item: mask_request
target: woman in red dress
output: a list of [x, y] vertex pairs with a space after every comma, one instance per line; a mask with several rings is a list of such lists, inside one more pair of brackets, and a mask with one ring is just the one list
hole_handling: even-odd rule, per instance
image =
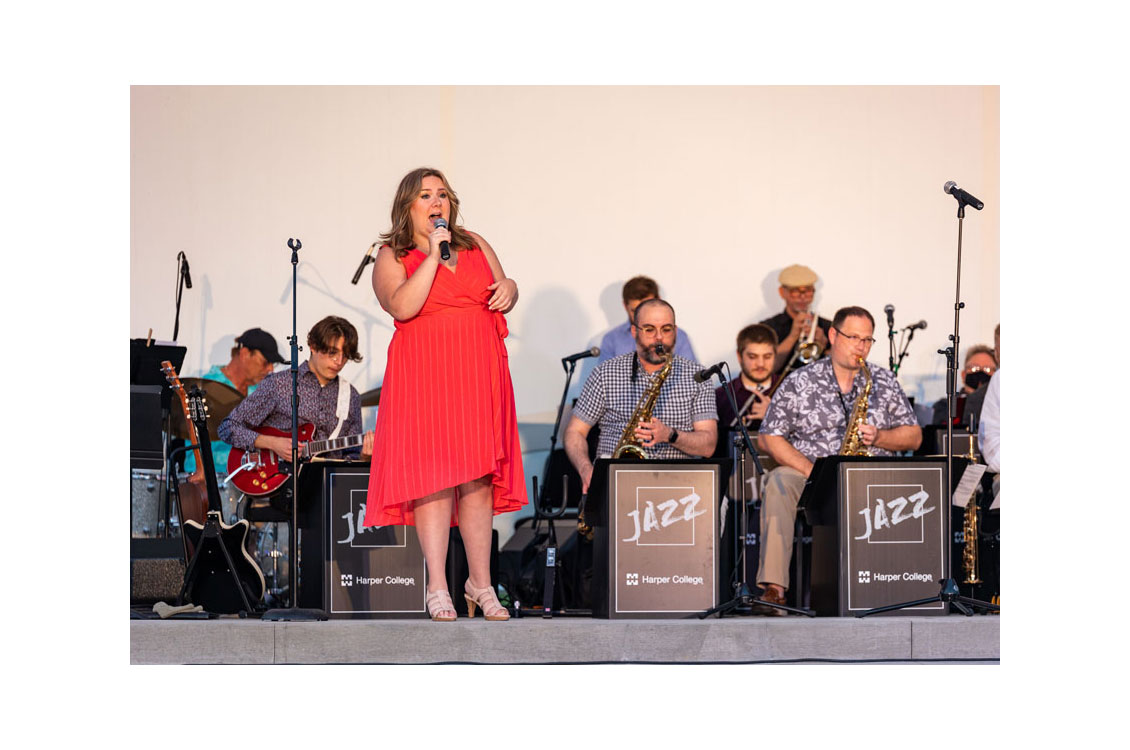
[[[513, 394], [505, 343], [507, 328], [505, 317], [518, 300], [517, 284], [506, 276], [492, 247], [480, 236], [458, 225], [458, 198], [440, 171], [421, 167], [403, 177], [392, 206], [392, 225], [376, 258], [372, 285], [381, 307], [393, 317], [396, 330], [390, 343], [378, 414], [364, 525], [415, 525], [428, 569], [427, 610], [434, 621], [453, 621], [456, 615], [448, 589], [445, 572], [450, 527], [458, 524], [466, 551], [469, 573], [465, 591], [470, 617], [478, 606], [489, 621], [510, 619], [494, 592], [489, 571], [493, 515], [521, 508], [527, 501]], [[444, 261], [441, 244], [449, 244], [450, 258]]]

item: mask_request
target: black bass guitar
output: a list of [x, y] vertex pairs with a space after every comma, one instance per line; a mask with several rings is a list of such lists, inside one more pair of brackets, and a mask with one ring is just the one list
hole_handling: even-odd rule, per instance
[[198, 460], [202, 461], [208, 497], [208, 511], [204, 525], [188, 519], [183, 525], [183, 532], [195, 551], [187, 567], [180, 600], [187, 600], [204, 608], [207, 612], [224, 614], [249, 613], [265, 592], [265, 580], [259, 567], [246, 550], [249, 522], [242, 519], [230, 526], [222, 521], [222, 509], [207, 425], [207, 409], [203, 392], [194, 386], [187, 398], [191, 420], [195, 427], [200, 445]]

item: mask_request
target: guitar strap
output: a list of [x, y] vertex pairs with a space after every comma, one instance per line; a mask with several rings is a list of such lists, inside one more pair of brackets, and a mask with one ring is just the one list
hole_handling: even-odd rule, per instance
[[337, 401], [336, 415], [338, 419], [338, 422], [329, 438], [331, 440], [335, 439], [340, 432], [345, 420], [348, 416], [351, 398], [350, 385], [339, 373], [338, 377], [339, 383], [339, 391]]

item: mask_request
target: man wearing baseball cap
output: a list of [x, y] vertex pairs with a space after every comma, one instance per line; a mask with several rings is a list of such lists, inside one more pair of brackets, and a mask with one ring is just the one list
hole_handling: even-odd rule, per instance
[[[256, 386], [273, 371], [275, 365], [285, 361], [280, 354], [276, 339], [264, 330], [256, 327], [246, 331], [235, 339], [235, 344], [231, 350], [231, 360], [225, 365], [215, 365], [200, 377], [221, 382], [233, 388], [245, 397], [255, 390]], [[217, 472], [225, 473], [231, 446], [221, 441], [212, 441], [212, 449], [214, 462]], [[185, 470], [191, 472], [195, 470], [194, 456], [190, 451], [185, 461]]]
[[[804, 265], [794, 264], [783, 269], [779, 275], [779, 293], [786, 305], [783, 312], [761, 322], [774, 330], [778, 338], [777, 353], [773, 370], [775, 375], [780, 373], [790, 361], [800, 342], [807, 338], [815, 311], [811, 309], [818, 277], [813, 270]], [[812, 340], [818, 345], [822, 356], [828, 345], [828, 332], [832, 322], [828, 319], [820, 317]]]

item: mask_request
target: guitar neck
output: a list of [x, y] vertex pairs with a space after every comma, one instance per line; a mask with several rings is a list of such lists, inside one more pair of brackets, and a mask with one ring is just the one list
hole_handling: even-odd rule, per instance
[[364, 434], [348, 436], [311, 442], [307, 444], [306, 452], [308, 456], [312, 456], [322, 453], [347, 449], [353, 447], [359, 446], [363, 444]]

